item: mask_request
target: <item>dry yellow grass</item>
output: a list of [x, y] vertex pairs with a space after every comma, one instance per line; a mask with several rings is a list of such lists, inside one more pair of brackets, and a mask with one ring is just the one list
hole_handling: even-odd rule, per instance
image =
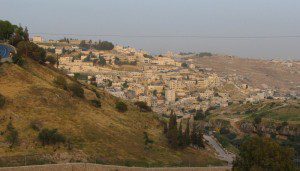
[[[7, 123], [11, 120], [13, 124], [19, 132], [20, 145], [12, 149], [5, 145], [5, 138], [0, 135], [0, 157], [7, 156], [38, 154], [51, 154], [51, 156], [56, 162], [81, 161], [94, 161], [99, 160], [107, 164], [127, 164], [144, 166], [151, 165], [163, 166], [180, 165], [185, 166], [189, 165], [194, 166], [221, 165], [224, 163], [215, 158], [212, 152], [207, 150], [197, 150], [190, 148], [183, 150], [173, 150], [168, 147], [167, 142], [162, 132], [163, 129], [154, 113], [141, 113], [135, 106], [128, 102], [129, 111], [124, 113], [120, 113], [115, 110], [115, 103], [118, 99], [100, 90], [102, 107], [100, 109], [92, 106], [88, 100], [96, 97], [88, 85], [84, 85], [86, 99], [80, 99], [72, 96], [70, 92], [60, 89], [54, 85], [53, 79], [60, 74], [51, 69], [46, 66], [42, 66], [33, 61], [26, 59], [27, 65], [23, 68], [13, 64], [4, 64], [0, 66], [2, 71], [0, 74], [0, 93], [7, 98], [7, 102], [3, 109], [0, 109], [0, 131], [5, 131]], [[70, 140], [73, 148], [70, 150], [65, 146], [61, 144], [59, 148], [55, 146], [42, 147], [37, 138], [38, 132], [33, 130], [30, 126], [31, 121], [40, 121], [44, 128], [56, 128]], [[151, 149], [145, 149], [143, 137], [143, 132], [148, 132], [149, 136], [154, 142]], [[72, 82], [71, 79], [65, 76], [68, 82]]]

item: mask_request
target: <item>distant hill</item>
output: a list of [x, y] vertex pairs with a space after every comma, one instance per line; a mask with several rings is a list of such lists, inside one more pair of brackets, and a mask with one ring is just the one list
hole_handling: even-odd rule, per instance
[[[69, 84], [76, 81], [64, 75], [52, 67], [45, 65], [41, 65], [37, 62], [26, 57], [26, 65], [23, 67], [10, 63], [5, 63], [0, 65], [0, 94], [5, 97], [5, 105], [0, 110], [0, 166], [20, 165], [24, 164], [24, 156], [28, 156], [37, 155], [38, 157], [34, 159], [27, 157], [26, 163], [37, 164], [51, 162], [55, 163], [76, 162], [94, 162], [108, 164], [144, 166], [172, 166], [176, 165], [183, 166], [195, 166], [222, 165], [223, 162], [215, 158], [212, 150], [197, 150], [192, 148], [188, 148], [184, 150], [173, 150], [168, 147], [168, 143], [163, 133], [163, 128], [159, 119], [154, 113], [142, 113], [131, 103], [125, 102], [128, 106], [128, 111], [124, 113], [120, 113], [115, 109], [115, 105], [118, 99], [101, 90], [95, 90], [95, 87], [82, 84], [81, 86], [84, 90], [85, 99], [82, 99], [74, 96], [68, 91], [58, 87], [53, 80], [59, 76], [64, 77]], [[39, 130], [44, 128], [55, 129], [66, 138], [66, 143], [58, 145], [51, 145], [43, 147], [41, 142], [38, 139]], [[5, 137], [8, 129], [7, 126], [10, 120], [18, 133], [19, 137], [19, 142], [17, 146], [10, 148]], [[149, 147], [145, 145], [144, 132], [147, 132], [149, 137], [155, 142]], [[92, 105], [90, 100], [97, 99], [97, 94], [100, 99], [102, 107], [98, 109]]]
[[202, 57], [200, 58], [196, 56], [188, 58], [194, 59], [194, 64], [204, 68], [211, 68], [212, 72], [216, 72], [220, 75], [236, 74], [244, 77], [243, 82], [257, 88], [262, 88], [267, 86], [271, 88], [277, 88], [284, 91], [290, 90], [298, 92], [300, 95], [300, 62], [287, 62], [266, 60], [250, 59], [239, 58], [235, 57], [223, 56], [214, 55], [209, 57]]

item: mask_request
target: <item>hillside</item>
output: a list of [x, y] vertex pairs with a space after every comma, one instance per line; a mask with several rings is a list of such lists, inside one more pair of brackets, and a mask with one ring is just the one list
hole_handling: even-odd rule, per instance
[[268, 137], [270, 137], [280, 143], [294, 148], [298, 154], [300, 151], [299, 141], [300, 129], [300, 120], [299, 116], [300, 110], [300, 100], [290, 100], [284, 101], [280, 100], [276, 100], [268, 101], [270, 100], [255, 104], [248, 103], [244, 104], [231, 104], [228, 108], [222, 109], [217, 109], [211, 112], [211, 113], [207, 118], [212, 125], [213, 129], [219, 132], [215, 135], [221, 144], [228, 150], [237, 153], [240, 140], [245, 136], [250, 135], [255, 135], [259, 134]]
[[[109, 164], [147, 166], [171, 166], [175, 165], [186, 166], [195, 166], [222, 165], [223, 162], [215, 158], [213, 152], [209, 148], [205, 150], [197, 150], [192, 148], [188, 148], [184, 150], [173, 150], [168, 147], [166, 138], [163, 134], [163, 128], [159, 120], [154, 113], [141, 113], [135, 106], [126, 101], [129, 109], [126, 113], [119, 113], [115, 108], [115, 103], [120, 100], [112, 96], [101, 90], [97, 90], [99, 93], [102, 106], [100, 109], [95, 107], [88, 101], [97, 98], [93, 88], [87, 85], [81, 85], [84, 87], [85, 99], [74, 97], [71, 93], [56, 86], [52, 81], [58, 76], [66, 77], [68, 84], [75, 81], [65, 76], [50, 67], [41, 65], [30, 59], [26, 59], [27, 64], [23, 67], [13, 64], [5, 63], [0, 66], [0, 92], [6, 99], [6, 103], [0, 111], [0, 153], [0, 165], [22, 165], [24, 156], [39, 156], [34, 159], [27, 158], [27, 163], [34, 163], [32, 164], [47, 162], [59, 163], [70, 162], [93, 162]], [[67, 143], [59, 145], [49, 146], [42, 146], [37, 137], [39, 132], [32, 129], [31, 123], [38, 123], [43, 128], [56, 129], [66, 137]], [[10, 149], [4, 137], [7, 125], [11, 120], [19, 135], [19, 145]], [[144, 141], [144, 132], [147, 132], [149, 136], [154, 142], [150, 148], [146, 148]], [[14, 161], [9, 159], [14, 157]]]
[[282, 62], [266, 60], [250, 59], [246, 59], [234, 57], [223, 56], [215, 55], [217, 56], [205, 57], [189, 57], [194, 60], [194, 64], [203, 68], [211, 68], [213, 72], [214, 72], [220, 75], [224, 75], [235, 74], [243, 77], [242, 83], [245, 83], [257, 88], [263, 88], [267, 86], [271, 88], [276, 88], [284, 91], [291, 90], [295, 91], [299, 93], [300, 77], [300, 66], [299, 62]]

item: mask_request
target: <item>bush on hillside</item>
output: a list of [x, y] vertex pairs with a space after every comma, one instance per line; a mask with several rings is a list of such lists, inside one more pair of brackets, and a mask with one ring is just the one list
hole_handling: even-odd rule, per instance
[[101, 98], [101, 96], [99, 92], [95, 89], [93, 88], [92, 90], [95, 94], [97, 98]]
[[226, 135], [226, 136], [230, 141], [234, 140], [237, 136], [236, 133], [231, 132]]
[[38, 138], [41, 142], [43, 146], [48, 145], [54, 145], [58, 143], [62, 143], [65, 142], [66, 138], [61, 134], [59, 133], [57, 129], [46, 129], [48, 128], [41, 130], [39, 133]]
[[66, 79], [62, 76], [57, 76], [53, 81], [56, 85], [65, 90], [67, 90], [67, 83]]
[[123, 102], [119, 101], [121, 102], [117, 102], [116, 105], [116, 109], [120, 112], [126, 112], [128, 110], [127, 105]]
[[57, 62], [57, 58], [55, 56], [49, 55], [46, 57], [46, 61], [50, 63], [51, 65], [55, 65]]
[[149, 138], [149, 136], [147, 132], [143, 132], [144, 136], [144, 144], [147, 146], [152, 144], [155, 142], [153, 140]]
[[22, 67], [25, 65], [25, 61], [23, 57], [17, 54], [13, 56], [12, 59], [13, 63], [18, 65]]
[[6, 98], [1, 94], [0, 95], [0, 108], [3, 108], [6, 102]]
[[254, 119], [254, 123], [256, 124], [260, 124], [262, 121], [262, 117], [260, 116], [256, 116]]
[[10, 148], [11, 148], [17, 145], [19, 141], [18, 131], [16, 130], [11, 121], [10, 121], [7, 126], [7, 130], [6, 128], [7, 133], [6, 138], [7, 142], [11, 143], [10, 144]]
[[95, 107], [97, 108], [101, 108], [101, 102], [98, 100], [90, 100], [91, 104]]
[[229, 134], [230, 132], [230, 130], [226, 127], [222, 127], [220, 130], [220, 134]]
[[195, 117], [194, 115], [194, 120], [204, 120], [206, 116], [205, 117], [205, 113], [201, 110], [197, 110], [196, 113]]
[[80, 85], [76, 83], [73, 83], [69, 85], [69, 89], [73, 94], [74, 95], [80, 98], [84, 98], [84, 90]]
[[139, 108], [141, 112], [151, 112], [151, 110], [152, 112], [151, 107], [148, 106], [147, 103], [139, 101], [134, 103], [134, 104]]

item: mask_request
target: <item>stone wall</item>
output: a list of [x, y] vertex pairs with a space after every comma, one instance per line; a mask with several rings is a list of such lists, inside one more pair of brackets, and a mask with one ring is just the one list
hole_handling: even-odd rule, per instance
[[227, 166], [221, 167], [195, 167], [189, 168], [185, 167], [175, 168], [151, 168], [131, 167], [117, 166], [101, 165], [97, 164], [81, 163], [76, 163], [72, 164], [62, 164], [42, 165], [32, 166], [12, 167], [0, 168], [0, 171], [141, 171], [145, 170], [154, 171], [154, 170], [165, 171], [171, 170], [172, 171], [227, 171], [231, 170], [231, 167], [225, 167]]

